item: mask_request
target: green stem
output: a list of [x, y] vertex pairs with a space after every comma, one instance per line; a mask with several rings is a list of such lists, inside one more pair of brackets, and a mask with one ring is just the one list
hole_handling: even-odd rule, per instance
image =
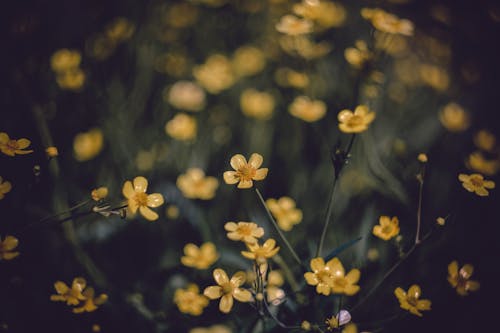
[[331, 191], [330, 189], [329, 200], [325, 221], [319, 243], [317, 248], [315, 257], [319, 257], [322, 251], [323, 246], [331, 215], [333, 211], [333, 205], [335, 188], [337, 183], [337, 177], [335, 177], [332, 186]]
[[424, 183], [425, 165], [423, 165], [420, 174], [418, 175], [419, 187], [418, 209], [417, 212], [417, 228], [416, 233], [415, 244], [419, 244], [421, 240], [420, 239], [421, 219], [422, 207], [423, 187]]

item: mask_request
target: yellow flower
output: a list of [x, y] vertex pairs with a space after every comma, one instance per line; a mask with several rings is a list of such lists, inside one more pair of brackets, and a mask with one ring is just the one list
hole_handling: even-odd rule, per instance
[[199, 287], [195, 284], [189, 284], [186, 289], [176, 289], [174, 296], [174, 302], [182, 313], [190, 314], [194, 316], [198, 316], [201, 315], [205, 307], [208, 306], [209, 300], [204, 296], [199, 293]]
[[215, 195], [215, 192], [218, 187], [219, 182], [215, 177], [205, 176], [204, 171], [198, 168], [189, 168], [185, 174], [181, 174], [177, 179], [176, 185], [181, 191], [186, 198], [208, 200], [212, 199]]
[[316, 286], [317, 293], [327, 296], [331, 293], [344, 294], [350, 296], [355, 294], [359, 291], [360, 287], [355, 284], [359, 281], [360, 275], [360, 271], [357, 269], [352, 269], [346, 276], [343, 265], [338, 258], [334, 258], [325, 263], [322, 257], [312, 258], [310, 264], [312, 272], [306, 272], [304, 275], [306, 281], [309, 285]]
[[268, 173], [268, 168], [258, 168], [262, 165], [263, 157], [257, 153], [253, 153], [250, 158], [248, 162], [244, 156], [240, 154], [237, 154], [232, 157], [230, 161], [230, 164], [235, 171], [228, 171], [224, 172], [223, 177], [226, 184], [234, 184], [238, 183], [238, 188], [243, 189], [251, 188], [253, 185], [253, 180], [257, 181], [265, 179]]
[[228, 230], [227, 237], [234, 241], [242, 241], [246, 243], [252, 244], [257, 242], [257, 238], [263, 237], [264, 233], [264, 228], [260, 227], [255, 223], [251, 222], [238, 222], [237, 224], [234, 222], [227, 222], [224, 227], [227, 232]]
[[388, 13], [381, 9], [377, 8], [372, 9], [366, 8], [362, 8], [361, 13], [362, 17], [370, 21], [375, 28], [380, 31], [392, 34], [400, 34], [408, 36], [412, 36], [414, 32], [414, 26], [412, 22], [406, 19], [400, 19], [396, 16], [392, 14]]
[[280, 21], [275, 25], [276, 30], [287, 35], [296, 36], [300, 35], [307, 34], [313, 31], [313, 24], [311, 20], [305, 19], [301, 19], [295, 16], [291, 15], [286, 15], [281, 17]]
[[285, 296], [284, 290], [280, 288], [284, 283], [284, 278], [280, 271], [275, 270], [268, 272], [267, 279], [266, 291], [267, 297], [267, 301], [272, 304], [277, 305], [280, 303]]
[[73, 145], [74, 153], [76, 160], [81, 162], [90, 160], [97, 156], [101, 151], [103, 147], [103, 135], [102, 131], [98, 128], [94, 128], [86, 132], [80, 133], [76, 135], [74, 141]]
[[308, 321], [303, 321], [301, 324], [301, 329], [305, 331], [310, 331], [312, 327], [310, 322]]
[[477, 291], [480, 287], [480, 283], [476, 281], [470, 279], [474, 271], [474, 267], [470, 264], [466, 264], [459, 269], [457, 261], [452, 261], [448, 266], [448, 281], [453, 288], [456, 288], [457, 293], [462, 296], [466, 296], [471, 291]]
[[75, 50], [64, 49], [60, 49], [54, 53], [51, 57], [51, 67], [54, 72], [58, 73], [65, 72], [69, 70], [72, 70], [79, 67], [81, 60], [81, 55], [79, 51]]
[[307, 122], [314, 122], [324, 117], [326, 113], [326, 107], [325, 103], [319, 100], [312, 100], [308, 97], [304, 96], [297, 96], [294, 100], [290, 105], [288, 109], [291, 115]]
[[468, 175], [464, 174], [459, 174], [458, 179], [462, 182], [462, 186], [469, 192], [473, 192], [480, 196], [488, 196], [489, 194], [488, 189], [495, 189], [495, 183], [489, 180], [485, 180], [481, 174], [472, 174]]
[[25, 138], [22, 138], [17, 140], [9, 138], [8, 134], [4, 132], [0, 132], [0, 151], [5, 154], [9, 156], [15, 156], [16, 154], [21, 155], [28, 154], [33, 152], [33, 150], [25, 150], [31, 143], [31, 141]]
[[182, 264], [189, 267], [193, 267], [200, 270], [209, 268], [218, 258], [219, 254], [217, 253], [215, 245], [211, 242], [206, 242], [199, 247], [192, 243], [188, 243], [184, 248], [184, 252], [185, 256], [181, 257]]
[[296, 205], [294, 200], [286, 196], [277, 200], [272, 198], [265, 201], [269, 209], [275, 218], [280, 228], [285, 231], [290, 231], [294, 225], [300, 223], [302, 220], [302, 211], [296, 208]]
[[269, 119], [272, 115], [274, 111], [275, 104], [274, 97], [270, 93], [264, 92], [260, 92], [254, 89], [247, 89], [240, 95], [240, 106], [242, 111], [246, 116], [255, 118], [256, 119], [265, 120]]
[[248, 259], [255, 260], [259, 264], [263, 264], [267, 262], [267, 260], [277, 254], [280, 248], [281, 247], [276, 247], [276, 242], [273, 238], [266, 240], [262, 246], [257, 243], [259, 242], [253, 243], [246, 243], [247, 247], [248, 247], [249, 251], [241, 251], [242, 256]]
[[356, 324], [352, 323], [350, 323], [346, 325], [342, 331], [342, 333], [358, 333], [358, 330]]
[[3, 181], [3, 179], [0, 175], [0, 200], [4, 198], [5, 194], [11, 191], [12, 187], [11, 183], [8, 181]]
[[338, 328], [339, 328], [339, 323], [338, 319], [334, 316], [333, 316], [330, 318], [326, 319], [325, 323], [327, 327], [327, 330], [332, 331]]
[[58, 155], [58, 151], [57, 147], [53, 146], [46, 148], [45, 153], [46, 151], [47, 156], [52, 158], [53, 157], [57, 157]]
[[374, 235], [386, 241], [398, 235], [400, 230], [399, 225], [399, 221], [397, 217], [392, 217], [392, 219], [388, 216], [380, 216], [379, 220], [379, 224], [374, 226], [372, 231]]
[[233, 85], [236, 80], [232, 68], [232, 64], [226, 56], [220, 54], [216, 54], [209, 57], [204, 64], [193, 67], [193, 75], [199, 84], [204, 87], [207, 91], [213, 94], [217, 94]]
[[421, 317], [422, 315], [421, 311], [426, 311], [431, 310], [431, 301], [424, 299], [419, 299], [421, 295], [421, 288], [417, 285], [412, 285], [406, 293], [401, 287], [396, 288], [394, 292], [400, 304], [401, 308], [408, 311], [413, 314]]
[[487, 152], [492, 152], [494, 149], [496, 145], [496, 137], [490, 132], [486, 130], [480, 130], [475, 134], [474, 139], [474, 143], [478, 148], [483, 150]]
[[265, 67], [266, 61], [264, 53], [258, 48], [251, 46], [242, 46], [236, 50], [233, 56], [232, 62], [232, 66], [235, 73], [239, 76], [249, 76], [254, 75], [262, 71], [263, 68]]
[[67, 303], [67, 305], [78, 305], [82, 301], [86, 299], [82, 293], [86, 286], [86, 279], [79, 277], [73, 279], [71, 288], [63, 282], [59, 281], [55, 282], [54, 287], [57, 293], [56, 295], [51, 295], [50, 298], [51, 301], [62, 301]]
[[2, 241], [0, 236], [0, 260], [11, 260], [18, 256], [19, 252], [12, 251], [18, 246], [18, 240], [17, 238], [13, 236], [7, 235], [3, 241]]
[[231, 333], [231, 331], [227, 326], [223, 325], [213, 325], [211, 326], [206, 328], [198, 327], [194, 328], [189, 331], [189, 333]]
[[135, 25], [126, 18], [122, 17], [118, 17], [113, 20], [105, 29], [105, 34], [107, 38], [113, 42], [118, 43], [129, 39], [133, 34], [135, 30]]
[[485, 158], [481, 152], [477, 151], [471, 154], [470, 154], [466, 161], [466, 165], [468, 168], [486, 175], [490, 176], [496, 174], [500, 169], [500, 161], [498, 158], [494, 160], [490, 160]]
[[78, 91], [83, 85], [85, 81], [85, 73], [79, 67], [74, 69], [68, 70], [57, 74], [56, 81], [60, 88], [68, 90]]
[[138, 208], [142, 216], [144, 216], [147, 220], [152, 221], [158, 219], [158, 214], [149, 208], [147, 207], [151, 207], [153, 208], [161, 206], [164, 202], [163, 196], [159, 193], [156, 193], [148, 195], [146, 192], [148, 186], [148, 182], [146, 178], [140, 176], [133, 179], [133, 186], [131, 181], [126, 181], [123, 186], [122, 191], [123, 195], [128, 199], [128, 210], [133, 214], [137, 213]]
[[176, 28], [184, 28], [193, 25], [196, 21], [198, 17], [198, 8], [187, 2], [174, 4], [169, 7], [165, 14], [164, 22], [169, 25]]
[[177, 140], [184, 141], [192, 140], [196, 137], [197, 131], [197, 123], [195, 118], [186, 114], [179, 113], [172, 119], [166, 123], [165, 128], [166, 133], [173, 138]]
[[444, 226], [446, 222], [446, 218], [440, 217], [439, 216], [436, 220], [437, 224], [441, 226]]
[[219, 308], [222, 313], [229, 313], [231, 310], [234, 302], [233, 298], [241, 302], [250, 302], [252, 299], [252, 294], [247, 289], [239, 288], [246, 280], [246, 276], [244, 272], [240, 271], [234, 274], [230, 280], [225, 271], [219, 268], [218, 268], [213, 271], [213, 275], [215, 282], [219, 285], [206, 287], [203, 294], [212, 300], [220, 298]]
[[302, 3], [296, 4], [293, 7], [294, 13], [303, 17], [314, 21], [318, 23], [321, 27], [326, 28], [337, 27], [341, 26], [344, 22], [346, 18], [346, 10], [341, 4], [333, 2], [327, 1], [303, 1]]
[[305, 59], [316, 59], [321, 57], [325, 55], [332, 50], [332, 45], [325, 41], [317, 43], [313, 42], [310, 38], [303, 36], [293, 36], [285, 35], [280, 38], [279, 42], [282, 49], [293, 56], [299, 55]]
[[201, 87], [194, 83], [189, 81], [177, 81], [169, 90], [165, 89], [163, 95], [163, 99], [168, 102], [173, 106], [178, 109], [196, 112], [202, 110], [205, 106], [205, 100], [206, 96], [204, 91]]
[[102, 200], [107, 197], [108, 193], [108, 188], [106, 187], [100, 187], [91, 191], [91, 196], [94, 201], [98, 201]]
[[108, 297], [106, 294], [101, 294], [97, 297], [93, 297], [95, 293], [93, 288], [91, 287], [86, 287], [82, 294], [83, 295], [85, 299], [83, 305], [80, 307], [76, 307], [72, 309], [73, 313], [93, 312], [93, 311], [97, 310], [98, 306], [101, 305], [107, 301]]
[[355, 108], [354, 113], [350, 110], [346, 109], [340, 111], [337, 117], [339, 121], [339, 128], [342, 132], [347, 133], [360, 133], [368, 129], [368, 127], [375, 118], [375, 113], [370, 111], [366, 105], [360, 105]]
[[359, 69], [363, 67], [365, 63], [371, 59], [373, 55], [369, 50], [365, 41], [361, 40], [357, 40], [355, 43], [355, 47], [351, 47], [344, 50], [344, 56], [347, 62], [355, 68]]
[[417, 157], [418, 161], [420, 161], [422, 163], [426, 163], [428, 162], [428, 158], [426, 154], [424, 153], [420, 153]]
[[303, 89], [309, 85], [309, 77], [304, 73], [298, 72], [292, 69], [288, 68], [278, 68], [275, 73], [275, 79], [278, 85], [285, 87], [291, 87], [299, 89]]
[[439, 119], [442, 125], [448, 130], [452, 132], [460, 132], [464, 131], [469, 127], [470, 123], [469, 116], [467, 112], [457, 103], [452, 102], [445, 105], [439, 114]]

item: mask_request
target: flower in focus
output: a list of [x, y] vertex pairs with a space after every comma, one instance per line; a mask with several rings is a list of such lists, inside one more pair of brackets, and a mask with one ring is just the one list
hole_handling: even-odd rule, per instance
[[304, 96], [297, 96], [294, 100], [290, 105], [288, 109], [291, 115], [300, 119], [307, 122], [314, 122], [323, 118], [326, 113], [326, 107], [325, 103], [319, 100], [312, 100], [308, 97]]
[[265, 67], [266, 61], [264, 53], [258, 48], [251, 46], [242, 46], [236, 50], [233, 56], [232, 62], [232, 66], [235, 73], [239, 76], [251, 76], [261, 72], [264, 67]]
[[375, 28], [376, 29], [382, 32], [393, 34], [399, 34], [408, 36], [412, 36], [414, 32], [414, 26], [412, 22], [406, 19], [401, 19], [394, 15], [386, 12], [384, 10], [377, 8], [362, 8], [361, 13], [362, 17], [370, 21]]
[[467, 112], [457, 103], [451, 102], [444, 106], [442, 110], [439, 113], [439, 119], [441, 123], [445, 128], [451, 132], [460, 132], [464, 131], [469, 127], [470, 123], [469, 116]]
[[478, 151], [471, 153], [468, 157], [466, 161], [466, 165], [468, 168], [486, 175], [490, 176], [496, 174], [500, 169], [500, 161], [498, 158], [493, 160], [486, 159], [482, 153]]
[[73, 308], [73, 313], [93, 312], [93, 311], [97, 310], [98, 306], [101, 305], [107, 301], [108, 297], [106, 294], [100, 294], [99, 296], [95, 297], [95, 292], [93, 288], [91, 287], [87, 287], [82, 293], [85, 299], [83, 304], [82, 306]]
[[227, 232], [228, 230], [227, 237], [234, 241], [242, 241], [246, 243], [253, 244], [257, 242], [257, 238], [263, 237], [264, 233], [264, 228], [260, 227], [255, 223], [251, 222], [237, 222], [239, 223], [231, 222], [227, 222], [224, 227]]
[[357, 269], [352, 269], [346, 276], [343, 265], [337, 257], [330, 260], [325, 264], [324, 259], [320, 257], [311, 259], [310, 265], [313, 272], [306, 272], [304, 275], [306, 281], [309, 285], [316, 286], [317, 293], [327, 296], [331, 293], [344, 294], [350, 296], [355, 294], [359, 291], [360, 287], [355, 284], [359, 281], [360, 275], [360, 271]]
[[10, 182], [8, 181], [3, 181], [3, 179], [0, 175], [0, 200], [4, 198], [6, 193], [10, 192], [12, 188], [12, 186]]
[[268, 168], [258, 168], [262, 165], [263, 159], [261, 155], [257, 153], [253, 153], [250, 158], [248, 162], [244, 156], [240, 154], [236, 154], [231, 158], [230, 163], [232, 167], [235, 171], [228, 171], [224, 172], [223, 177], [226, 184], [234, 184], [238, 183], [238, 188], [242, 189], [251, 188], [253, 185], [253, 180], [257, 181], [265, 179], [268, 173]]
[[134, 215], [138, 210], [147, 220], [152, 221], [158, 219], [158, 214], [153, 211], [149, 207], [153, 208], [161, 206], [164, 202], [163, 196], [159, 193], [147, 194], [146, 191], [148, 186], [148, 182], [146, 178], [140, 176], [133, 179], [133, 185], [131, 181], [126, 181], [123, 186], [122, 191], [123, 195], [128, 199], [128, 210]]
[[9, 156], [15, 156], [16, 154], [21, 155], [28, 154], [33, 152], [33, 150], [25, 150], [31, 143], [31, 141], [25, 138], [18, 139], [18, 140], [14, 139], [10, 139], [8, 134], [4, 132], [0, 132], [0, 151], [5, 154]]
[[51, 65], [52, 70], [57, 73], [61, 73], [70, 70], [72, 70], [79, 67], [81, 62], [81, 55], [79, 51], [75, 50], [64, 49], [60, 49], [53, 54], [50, 59]]
[[101, 151], [103, 147], [103, 135], [102, 131], [98, 128], [94, 128], [86, 132], [80, 133], [75, 136], [73, 144], [74, 153], [76, 160], [81, 162], [90, 160], [97, 156]]
[[274, 111], [275, 104], [274, 97], [270, 93], [264, 92], [260, 92], [254, 89], [247, 89], [240, 95], [240, 106], [244, 115], [251, 117], [256, 119], [265, 120], [269, 119], [272, 115]]
[[421, 288], [417, 285], [412, 285], [406, 293], [401, 287], [396, 288], [394, 292], [400, 304], [401, 308], [408, 311], [413, 314], [421, 317], [422, 315], [421, 311], [426, 311], [431, 310], [431, 301], [424, 299], [419, 299], [421, 295]]
[[212, 199], [215, 195], [215, 192], [218, 187], [219, 181], [214, 177], [209, 176], [205, 177], [205, 174], [203, 170], [198, 168], [189, 168], [184, 174], [179, 175], [176, 182], [177, 186], [181, 191], [186, 198], [208, 200]]
[[53, 146], [49, 146], [51, 147], [46, 148], [45, 153], [46, 151], [47, 156], [53, 158], [58, 156], [58, 151], [57, 147]]
[[307, 34], [313, 31], [313, 22], [307, 19], [302, 19], [292, 15], [286, 15], [281, 17], [280, 21], [276, 24], [276, 30], [287, 35], [296, 36], [300, 35]]
[[474, 143], [478, 148], [483, 150], [487, 152], [492, 152], [494, 149], [496, 145], [496, 139], [495, 135], [490, 132], [486, 130], [480, 130], [475, 134], [474, 139]]
[[227, 326], [223, 325], [212, 325], [212, 326], [205, 328], [200, 327], [196, 327], [190, 330], [189, 333], [231, 333], [232, 331]]
[[345, 21], [346, 17], [346, 10], [341, 4], [333, 2], [327, 1], [309, 1], [305, 0], [300, 3], [293, 6], [294, 13], [307, 19], [313, 20], [318, 23], [321, 27], [326, 28], [338, 27], [342, 25]]
[[56, 295], [51, 295], [50, 298], [51, 301], [62, 301], [67, 303], [67, 305], [78, 305], [82, 301], [86, 299], [82, 293], [86, 286], [86, 279], [79, 277], [73, 279], [72, 283], [71, 288], [63, 282], [59, 281], [55, 282], [54, 287], [57, 293]]
[[295, 201], [290, 198], [285, 196], [277, 200], [273, 198], [266, 200], [266, 203], [273, 216], [275, 217], [279, 227], [285, 231], [290, 231], [294, 225], [300, 223], [302, 220], [302, 211], [296, 207]]
[[213, 277], [218, 286], [210, 286], [204, 289], [204, 295], [213, 300], [220, 298], [219, 308], [222, 313], [229, 313], [231, 310], [234, 302], [233, 298], [241, 302], [250, 302], [252, 299], [252, 294], [247, 290], [239, 287], [246, 281], [246, 276], [244, 272], [240, 271], [234, 274], [230, 280], [225, 271], [219, 268], [218, 268], [213, 271]]
[[257, 243], [246, 243], [249, 251], [241, 251], [242, 256], [248, 259], [255, 260], [259, 264], [263, 264], [267, 262], [267, 260], [277, 254], [280, 248], [281, 247], [276, 247], [276, 242], [273, 238], [266, 240], [262, 246]]
[[359, 69], [363, 67], [365, 63], [371, 59], [373, 55], [371, 51], [369, 51], [368, 47], [365, 41], [361, 40], [356, 40], [355, 47], [346, 48], [344, 52], [344, 56], [347, 62], [352, 66], [357, 69]]
[[347, 133], [360, 133], [368, 129], [368, 127], [375, 118], [375, 113], [370, 111], [366, 105], [360, 105], [355, 108], [354, 113], [350, 110], [346, 109], [340, 111], [337, 117], [339, 121], [339, 128], [342, 132]]
[[199, 294], [199, 287], [195, 284], [189, 284], [186, 289], [176, 289], [174, 295], [174, 302], [182, 313], [190, 314], [194, 316], [198, 316], [201, 315], [205, 307], [208, 306], [209, 300], [203, 295]]
[[194, 244], [189, 243], [184, 246], [184, 255], [181, 259], [182, 264], [189, 267], [193, 267], [200, 270], [209, 268], [212, 264], [216, 262], [220, 254], [217, 253], [215, 245], [211, 242], [206, 242], [199, 247]]
[[462, 182], [462, 186], [469, 192], [473, 192], [480, 196], [488, 196], [489, 194], [488, 189], [495, 189], [495, 183], [489, 180], [485, 180], [481, 174], [472, 174], [468, 175], [464, 174], [459, 174], [458, 179]]
[[205, 93], [203, 89], [196, 84], [192, 82], [188, 81], [178, 81], [169, 89], [164, 91], [163, 99], [176, 108], [189, 111], [194, 111], [194, 112], [202, 110], [205, 106]]
[[11, 260], [18, 256], [19, 256], [19, 252], [13, 251], [18, 245], [18, 243], [19, 243], [17, 238], [13, 236], [7, 235], [3, 241], [2, 240], [0, 236], [0, 260]]
[[193, 67], [193, 75], [199, 84], [205, 88], [210, 93], [217, 94], [233, 85], [235, 81], [235, 77], [232, 69], [232, 65], [228, 58], [220, 54], [216, 54], [209, 57], [204, 64]]
[[474, 267], [470, 264], [466, 264], [459, 269], [457, 261], [452, 261], [448, 266], [448, 281], [453, 288], [456, 288], [457, 293], [462, 296], [466, 296], [471, 291], [477, 291], [480, 287], [480, 283], [476, 281], [470, 279], [474, 271]]
[[95, 201], [97, 202], [106, 198], [108, 194], [108, 188], [106, 187], [100, 187], [91, 191], [91, 198]]
[[167, 122], [165, 126], [165, 130], [168, 135], [177, 140], [184, 141], [192, 140], [196, 137], [197, 131], [197, 123], [195, 118], [186, 114], [180, 113], [176, 115], [175, 114], [174, 118]]
[[379, 224], [374, 226], [372, 231], [374, 235], [386, 241], [398, 235], [400, 230], [399, 225], [399, 221], [397, 217], [392, 217], [392, 219], [388, 216], [380, 216], [379, 220]]

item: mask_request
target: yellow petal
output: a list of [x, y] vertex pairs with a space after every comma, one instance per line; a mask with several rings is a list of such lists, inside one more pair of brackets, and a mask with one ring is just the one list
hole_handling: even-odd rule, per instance
[[240, 288], [236, 288], [233, 292], [233, 297], [237, 300], [241, 302], [248, 302], [252, 300], [252, 294], [247, 290]]
[[246, 251], [241, 251], [241, 255], [246, 258], [252, 260], [254, 260], [256, 258], [254, 253]]
[[267, 251], [269, 251], [275, 247], [276, 243], [276, 242], [273, 238], [266, 240], [262, 246], [262, 248], [266, 250]]
[[344, 293], [349, 296], [351, 296], [357, 293], [360, 289], [361, 288], [357, 285], [347, 285], [344, 289]]
[[148, 182], [147, 179], [141, 176], [134, 178], [133, 183], [135, 192], [146, 192], [148, 186]]
[[416, 306], [418, 310], [431, 310], [431, 301], [429, 300], [420, 300], [417, 302], [417, 306]]
[[480, 287], [480, 283], [476, 281], [467, 281], [466, 284], [466, 289], [470, 291], [477, 291]]
[[360, 277], [360, 271], [357, 269], [352, 269], [345, 277], [349, 284], [355, 284], [359, 281]]
[[492, 181], [484, 181], [483, 186], [486, 188], [490, 189], [494, 189], [495, 187], [495, 183]]
[[55, 289], [58, 294], [64, 294], [68, 292], [69, 291], [69, 287], [63, 282], [62, 281], [58, 281], [54, 283], [54, 287]]
[[463, 182], [467, 181], [469, 180], [469, 176], [464, 174], [459, 174], [458, 177], [459, 180]]
[[263, 158], [260, 154], [256, 153], [253, 153], [250, 158], [248, 162], [254, 169], [258, 169], [262, 164], [263, 162]]
[[253, 184], [252, 180], [241, 180], [237, 187], [241, 189], [245, 189], [250, 188], [254, 185]]
[[407, 295], [410, 297], [417, 299], [419, 298], [421, 294], [421, 290], [419, 286], [417, 285], [412, 285], [409, 289]]
[[379, 221], [380, 225], [382, 226], [386, 226], [390, 224], [391, 224], [391, 220], [390, 220], [389, 216], [380, 216]]
[[452, 261], [448, 266], [448, 273], [450, 276], [454, 276], [458, 275], [458, 265], [457, 261]]
[[318, 257], [316, 258], [311, 259], [310, 264], [312, 270], [315, 271], [315, 272], [324, 270], [325, 266], [324, 258]]
[[228, 231], [235, 231], [238, 227], [236, 223], [234, 222], [227, 222], [224, 226], [225, 230]]
[[262, 168], [257, 170], [256, 171], [254, 177], [251, 179], [258, 180], [262, 180], [266, 178], [268, 173], [268, 168]]
[[31, 141], [27, 139], [23, 138], [18, 140], [17, 139], [18, 149], [23, 149], [28, 147], [31, 143]]
[[235, 171], [227, 171], [223, 173], [223, 177], [226, 184], [234, 184], [238, 183], [240, 179]]
[[123, 186], [122, 190], [122, 194], [128, 199], [135, 195], [135, 191], [134, 190], [131, 182], [130, 181], [126, 181]]
[[158, 214], [149, 208], [145, 206], [141, 206], [140, 205], [139, 210], [142, 216], [146, 218], [147, 220], [152, 221], [157, 220], [159, 216]]
[[238, 271], [238, 272], [234, 274], [230, 281], [233, 285], [234, 287], [238, 287], [245, 283], [246, 279], [246, 273], [242, 271]]
[[6, 260], [10, 260], [15, 258], [15, 257], [19, 256], [20, 253], [18, 252], [5, 252], [2, 254], [0, 254], [0, 257]]
[[315, 274], [311, 272], [306, 272], [304, 275], [304, 277], [309, 285], [317, 285], [318, 283], [319, 282], [317, 277], [316, 274]]
[[247, 165], [247, 163], [246, 159], [243, 155], [239, 154], [237, 154], [233, 156], [230, 161], [230, 164], [234, 170], [238, 170]]
[[330, 295], [331, 291], [331, 289], [329, 285], [323, 283], [319, 283], [316, 287], [316, 289], [317, 293], [322, 294], [326, 296]]
[[9, 235], [8, 237], [7, 235], [3, 242], [3, 246], [4, 250], [10, 251], [17, 247], [18, 245], [18, 240], [16, 237], [12, 236]]
[[350, 119], [353, 115], [352, 111], [347, 109], [343, 109], [345, 110], [340, 111], [337, 117], [340, 122], [343, 123], [344, 123]]
[[229, 281], [229, 279], [225, 271], [219, 268], [218, 268], [213, 271], [213, 275], [214, 279], [218, 285], [222, 285], [228, 283]]
[[469, 279], [472, 275], [474, 271], [474, 267], [468, 263], [461, 268], [459, 272], [460, 276], [464, 278], [465, 279]]
[[331, 273], [336, 276], [343, 277], [345, 273], [344, 267], [343, 266], [339, 259], [336, 257], [326, 263], [326, 266], [329, 267]]
[[154, 193], [147, 196], [147, 206], [153, 208], [161, 206], [164, 202], [164, 198], [163, 198], [162, 194], [158, 193]]
[[12, 187], [11, 183], [7, 181], [6, 181], [2, 183], [1, 178], [0, 180], [0, 193], [7, 193], [11, 191]]
[[6, 144], [9, 140], [10, 139], [8, 135], [4, 132], [0, 132], [0, 144]]
[[222, 288], [219, 286], [210, 286], [206, 288], [205, 289], [203, 294], [210, 299], [212, 299], [212, 300], [220, 298], [222, 295]]
[[395, 289], [394, 293], [396, 297], [397, 297], [400, 302], [403, 300], [406, 300], [406, 292], [401, 288], [399, 287]]
[[475, 193], [480, 196], [488, 196], [489, 194], [489, 193], [485, 188], [481, 187], [479, 188], [475, 188]]
[[219, 307], [220, 311], [224, 313], [228, 313], [231, 311], [233, 304], [233, 296], [229, 294], [222, 296], [221, 301], [220, 299]]

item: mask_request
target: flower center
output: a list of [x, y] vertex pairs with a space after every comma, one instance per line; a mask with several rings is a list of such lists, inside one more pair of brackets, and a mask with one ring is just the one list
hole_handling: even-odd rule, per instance
[[138, 206], [147, 206], [147, 194], [143, 192], [140, 192], [135, 194], [134, 199]]
[[389, 226], [384, 226], [382, 229], [382, 233], [385, 234], [390, 234], [392, 231], [392, 226], [388, 225]]
[[483, 180], [482, 180], [479, 178], [475, 177], [471, 177], [470, 180], [471, 184], [476, 187], [482, 187], [483, 185]]
[[18, 145], [16, 140], [9, 140], [6, 145], [9, 149], [13, 150], [17, 150], [18, 149]]
[[239, 233], [244, 236], [251, 236], [252, 234], [252, 228], [249, 226], [245, 225], [240, 227], [239, 226], [238, 231]]
[[418, 302], [418, 299], [414, 297], [409, 296], [407, 299], [408, 302], [411, 306], [416, 307]]
[[325, 271], [321, 271], [316, 274], [318, 278], [318, 280], [323, 281], [321, 282], [326, 282], [327, 280], [330, 276], [329, 272]]
[[222, 292], [224, 295], [228, 294], [232, 294], [234, 289], [232, 284], [229, 282], [228, 282], [222, 285], [221, 284]]
[[362, 117], [358, 115], [353, 115], [348, 121], [348, 125], [351, 126], [358, 126], [363, 124], [363, 117]]
[[251, 180], [255, 175], [256, 171], [253, 167], [249, 165], [246, 165], [242, 167], [237, 171], [238, 176], [243, 180]]

